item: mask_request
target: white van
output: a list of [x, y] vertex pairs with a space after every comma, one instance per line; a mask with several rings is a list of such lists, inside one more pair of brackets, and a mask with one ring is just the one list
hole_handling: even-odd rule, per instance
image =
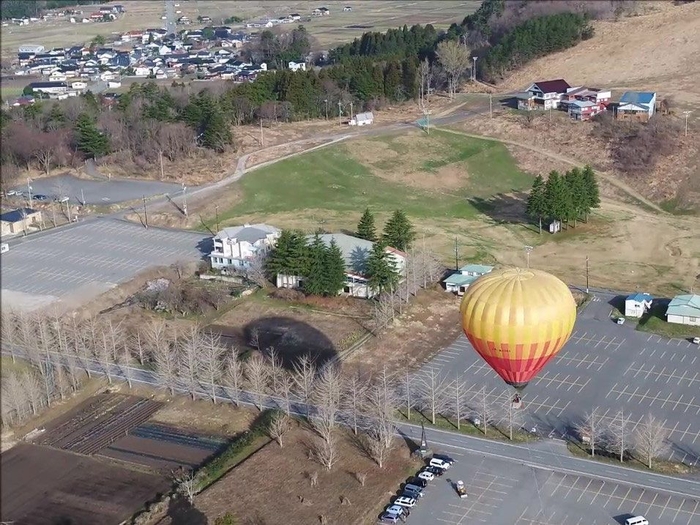
[[649, 525], [649, 523], [647, 519], [643, 516], [637, 516], [626, 519], [625, 524], [626, 525]]
[[9, 244], [7, 243], [2, 243], [0, 246], [0, 253], [4, 253], [8, 251], [9, 251]]

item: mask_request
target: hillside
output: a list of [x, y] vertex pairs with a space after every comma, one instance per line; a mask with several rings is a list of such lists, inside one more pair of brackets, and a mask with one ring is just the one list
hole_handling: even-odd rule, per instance
[[617, 21], [594, 21], [595, 33], [593, 38], [565, 51], [536, 60], [510, 76], [501, 86], [506, 90], [517, 90], [533, 81], [554, 78], [564, 78], [572, 85], [587, 85], [614, 88], [632, 88], [658, 91], [662, 97], [670, 95], [680, 104], [700, 104], [700, 33], [700, 2], [677, 6], [670, 3], [658, 5], [654, 12]]

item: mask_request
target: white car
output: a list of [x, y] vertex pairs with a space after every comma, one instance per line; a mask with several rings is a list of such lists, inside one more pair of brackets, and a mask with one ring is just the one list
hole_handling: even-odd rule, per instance
[[692, 341], [694, 345], [695, 344], [700, 345], [700, 337], [694, 337]]
[[399, 516], [404, 515], [405, 511], [404, 507], [396, 504], [393, 504], [387, 508], [385, 512], [385, 514], [395, 515]]
[[394, 505], [399, 506], [411, 508], [416, 505], [416, 500], [415, 498], [405, 497], [401, 496], [403, 497], [399, 497], [394, 501]]
[[451, 467], [451, 463], [442, 459], [438, 458], [432, 458], [429, 463], [429, 466], [439, 468], [445, 470], [449, 469]]
[[420, 479], [422, 479], [426, 481], [433, 481], [435, 477], [436, 476], [432, 473], [427, 471], [422, 471], [416, 476]]

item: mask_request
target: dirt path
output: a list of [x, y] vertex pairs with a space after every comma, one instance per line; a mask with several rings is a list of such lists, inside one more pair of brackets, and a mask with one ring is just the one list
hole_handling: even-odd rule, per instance
[[[481, 135], [467, 133], [444, 128], [438, 128], [442, 131], [454, 134], [480, 139], [494, 141], [512, 145], [533, 151], [572, 166], [582, 167], [582, 163], [572, 158], [524, 143], [510, 140]], [[659, 213], [667, 214], [667, 212], [640, 194], [628, 185], [608, 173], [598, 171], [597, 174], [603, 179], [624, 192], [633, 198]]]

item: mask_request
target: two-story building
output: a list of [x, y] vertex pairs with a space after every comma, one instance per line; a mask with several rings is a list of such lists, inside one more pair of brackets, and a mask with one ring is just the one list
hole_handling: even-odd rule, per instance
[[213, 238], [213, 250], [209, 255], [212, 268], [217, 269], [230, 268], [244, 268], [249, 267], [252, 261], [258, 256], [267, 253], [275, 244], [282, 230], [266, 224], [260, 223], [258, 224], [246, 224], [240, 226], [225, 228]]
[[[377, 291], [372, 289], [369, 285], [369, 279], [367, 275], [367, 263], [375, 243], [370, 241], [341, 233], [321, 234], [320, 238], [327, 247], [334, 241], [342, 253], [346, 268], [346, 281], [343, 289], [340, 294], [360, 298], [370, 298], [376, 295]], [[303, 277], [291, 275], [277, 274], [275, 283], [278, 288], [303, 288]], [[388, 246], [385, 250], [400, 275], [404, 275], [407, 255], [403, 252]], [[307, 242], [311, 243], [315, 236], [310, 234], [307, 238]]]
[[641, 92], [629, 91], [624, 93], [620, 99], [616, 112], [616, 118], [623, 119], [635, 119], [644, 121], [650, 119], [654, 115], [656, 108], [657, 96], [655, 92]]
[[641, 318], [647, 311], [651, 309], [653, 301], [653, 297], [646, 293], [635, 293], [626, 297], [624, 313], [625, 317]]
[[572, 87], [563, 79], [555, 79], [557, 80], [542, 81], [534, 83], [523, 93], [516, 95], [517, 105], [518, 109], [523, 110], [542, 110], [557, 109], [563, 96]]
[[469, 264], [462, 267], [455, 273], [443, 280], [446, 291], [454, 293], [460, 296], [464, 294], [468, 287], [477, 279], [483, 275], [491, 272], [494, 268], [493, 266], [473, 264]]

